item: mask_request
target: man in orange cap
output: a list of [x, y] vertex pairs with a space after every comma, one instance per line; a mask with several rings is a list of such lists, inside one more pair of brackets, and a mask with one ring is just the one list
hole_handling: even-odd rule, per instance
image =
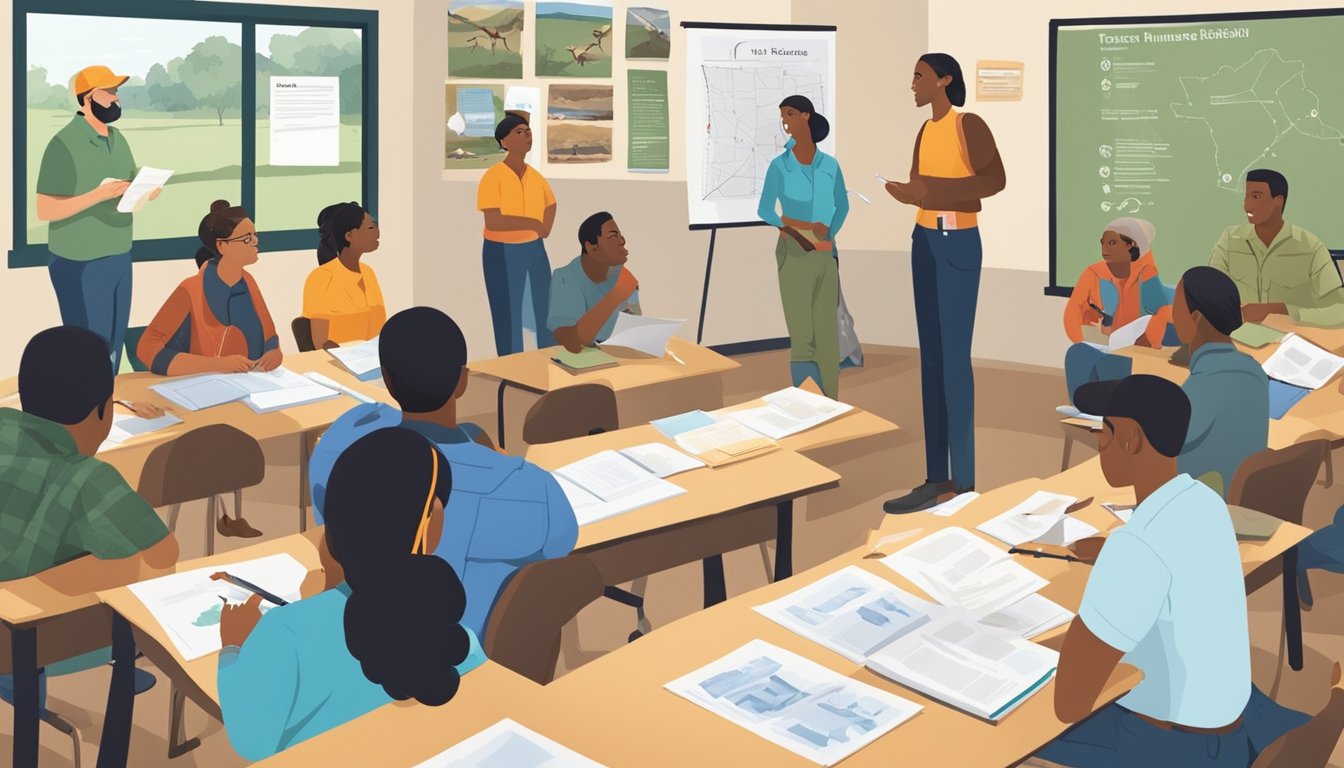
[[[132, 282], [132, 214], [117, 211], [118, 202], [138, 170], [126, 137], [110, 125], [122, 115], [116, 89], [128, 80], [102, 65], [83, 68], [73, 78], [72, 89], [82, 110], [50, 140], [43, 155], [36, 185], [36, 211], [38, 219], [49, 222], [49, 272], [64, 324], [83, 327], [102, 335], [109, 343], [114, 371], [118, 368], [129, 318]], [[154, 190], [149, 199], [157, 198], [159, 190]]]

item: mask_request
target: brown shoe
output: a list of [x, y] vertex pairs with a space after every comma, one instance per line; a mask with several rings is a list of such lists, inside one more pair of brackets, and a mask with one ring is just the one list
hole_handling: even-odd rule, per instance
[[228, 537], [253, 538], [262, 536], [262, 532], [254, 528], [243, 518], [231, 518], [227, 515], [221, 515], [217, 521], [216, 527], [219, 534]]

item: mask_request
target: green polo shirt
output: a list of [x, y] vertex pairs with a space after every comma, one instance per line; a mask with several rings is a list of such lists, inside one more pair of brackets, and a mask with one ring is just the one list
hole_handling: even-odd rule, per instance
[[[109, 125], [107, 137], [100, 136], [79, 113], [50, 140], [42, 159], [36, 187], [37, 194], [68, 196], [84, 194], [100, 186], [105, 179], [133, 180], [138, 170], [129, 145], [120, 131]], [[48, 250], [57, 256], [76, 261], [85, 261], [129, 252], [132, 244], [132, 214], [117, 212], [118, 198], [96, 204], [63, 220], [49, 222]]]
[[1286, 305], [1293, 320], [1303, 324], [1327, 327], [1344, 326], [1344, 284], [1329, 251], [1319, 238], [1301, 227], [1286, 223], [1268, 247], [1258, 236], [1251, 222], [1226, 229], [1213, 249], [1210, 265], [1229, 275], [1236, 283], [1243, 303], [1282, 303]]
[[115, 468], [97, 459], [80, 454], [71, 434], [62, 426], [19, 410], [0, 408], [0, 581], [26, 577], [88, 553], [105, 560], [131, 556], [154, 545], [169, 534], [156, 512], [127, 483]]

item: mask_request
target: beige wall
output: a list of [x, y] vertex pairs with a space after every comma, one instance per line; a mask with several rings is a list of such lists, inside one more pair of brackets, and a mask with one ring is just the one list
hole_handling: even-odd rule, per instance
[[[403, 117], [416, 98], [408, 73], [418, 68], [413, 49], [397, 42], [411, 37], [416, 27], [419, 3], [390, 0], [375, 3], [356, 0], [286, 0], [283, 4], [380, 9], [379, 103], [380, 107], [380, 222], [383, 232], [380, 250], [368, 258], [376, 269], [389, 307], [406, 307], [412, 301], [414, 224], [412, 220], [411, 188], [405, 181], [413, 176], [416, 160], [411, 151], [412, 124]], [[0, 378], [15, 375], [23, 346], [35, 332], [60, 323], [59, 312], [45, 268], [10, 269], [0, 264], [0, 370]], [[316, 264], [314, 251], [265, 253], [252, 271], [259, 282], [279, 330], [283, 348], [294, 350], [288, 322], [300, 313], [302, 282]], [[172, 289], [195, 269], [193, 261], [139, 263], [134, 266], [134, 291], [130, 322], [132, 326], [147, 324]], [[0, 249], [8, 251], [13, 242], [12, 198], [12, 121], [0, 120], [0, 164], [5, 182], [0, 188]], [[0, 13], [0, 40], [12, 45], [12, 13]], [[0, 57], [0, 82], [11, 83], [12, 57]], [[314, 214], [330, 200], [313, 200]], [[163, 194], [172, 194], [170, 185]]]

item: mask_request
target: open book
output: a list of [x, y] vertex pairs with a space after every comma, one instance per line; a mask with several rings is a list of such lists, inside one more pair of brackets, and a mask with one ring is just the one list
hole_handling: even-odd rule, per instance
[[1083, 342], [1090, 346], [1101, 351], [1109, 353], [1119, 351], [1133, 346], [1145, 333], [1152, 315], [1145, 315], [1113, 331], [1104, 345], [1090, 342]]
[[608, 450], [557, 469], [554, 474], [575, 512], [579, 524], [583, 525], [637, 509], [686, 493], [685, 489], [663, 479], [627, 456]]
[[1272, 419], [1281, 419], [1298, 402], [1330, 381], [1344, 366], [1344, 358], [1332, 354], [1295, 334], [1289, 333], [1284, 336], [1278, 348], [1262, 366], [1270, 380], [1270, 415]]
[[1020, 546], [1030, 541], [1066, 547], [1079, 539], [1097, 534], [1099, 530], [1084, 521], [1073, 518], [1065, 512], [1078, 498], [1038, 491], [1025, 501], [978, 526], [977, 530], [990, 535], [1011, 546]]
[[988, 612], [1010, 605], [1039, 590], [1049, 582], [1013, 560], [1007, 552], [999, 549], [963, 528], [950, 527], [931, 534], [885, 558], [880, 561], [896, 571], [944, 605], [957, 606], [976, 613]]
[[330, 355], [334, 358], [349, 372], [361, 381], [369, 381], [379, 378], [381, 374], [379, 351], [379, 341], [376, 337], [370, 340], [350, 346], [336, 348], [327, 350]]
[[852, 410], [852, 406], [793, 386], [764, 396], [766, 406], [745, 410], [729, 412], [725, 415], [743, 425], [770, 438], [777, 440], [806, 430], [836, 418]]
[[340, 392], [321, 385], [282, 366], [270, 372], [254, 372], [234, 374], [210, 374], [173, 379], [149, 388], [175, 404], [191, 412], [232, 402], [241, 401], [257, 413], [264, 413], [341, 396]]

